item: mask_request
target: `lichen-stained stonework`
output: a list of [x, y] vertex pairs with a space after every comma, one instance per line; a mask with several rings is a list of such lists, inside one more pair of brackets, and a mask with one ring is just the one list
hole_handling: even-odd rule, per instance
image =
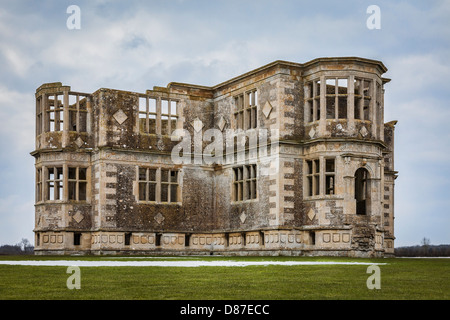
[[282, 255], [331, 255], [368, 257], [394, 255], [394, 184], [397, 174], [394, 168], [394, 132], [396, 121], [384, 122], [384, 85], [390, 81], [382, 76], [387, 70], [381, 61], [352, 57], [336, 58], [320, 58], [304, 63], [277, 61], [212, 87], [175, 83], [141, 93], [107, 89], [100, 89], [92, 93], [77, 92], [59, 82], [43, 84], [36, 91], [36, 149], [32, 153], [36, 161], [35, 254], [175, 254]]

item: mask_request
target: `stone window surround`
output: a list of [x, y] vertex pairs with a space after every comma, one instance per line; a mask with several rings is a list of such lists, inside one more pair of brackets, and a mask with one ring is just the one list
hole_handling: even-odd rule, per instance
[[[373, 114], [374, 108], [382, 108], [382, 97], [384, 90], [380, 80], [370, 76], [361, 74], [353, 75], [345, 75], [341, 73], [336, 73], [332, 75], [324, 75], [305, 80], [304, 91], [305, 125], [321, 120], [336, 120], [340, 119], [339, 114], [338, 105], [334, 106], [338, 109], [334, 112], [334, 119], [327, 119], [326, 103], [327, 99], [326, 86], [320, 85], [331, 79], [347, 80], [347, 94], [337, 94], [336, 98], [347, 96], [347, 114], [345, 119], [364, 121], [372, 121], [374, 117], [379, 118], [378, 112], [376, 115]], [[358, 94], [355, 88], [356, 81], [369, 81], [369, 87], [363, 91], [370, 95]], [[360, 107], [355, 107], [356, 98], [360, 98], [362, 106], [365, 104], [361, 101], [366, 101], [367, 111]], [[359, 114], [356, 116], [355, 112]]]
[[[36, 203], [65, 203], [69, 202], [86, 203], [90, 203], [90, 184], [88, 178], [90, 174], [90, 167], [81, 165], [77, 166], [65, 164], [56, 164], [54, 165], [43, 165], [36, 168]], [[80, 182], [85, 183], [86, 191], [85, 200], [70, 199], [69, 192], [69, 183], [72, 183], [75, 182], [76, 188], [80, 188]], [[86, 178], [81, 180], [80, 181], [78, 173], [80, 168], [82, 169], [86, 169]], [[76, 179], [69, 179], [69, 169], [73, 169], [76, 168]], [[49, 169], [53, 169], [52, 177], [50, 176]], [[79, 190], [75, 190], [75, 195], [79, 195]], [[53, 196], [49, 195], [52, 189]], [[56, 176], [60, 173], [60, 177]]]
[[[319, 157], [304, 158], [304, 194], [305, 199], [314, 199], [318, 197], [331, 197], [336, 195], [336, 174], [337, 176], [336, 167], [336, 157], [325, 157], [321, 156]], [[328, 171], [326, 165], [329, 160], [333, 160], [333, 171]], [[327, 186], [327, 182], [330, 183], [330, 179], [332, 179], [332, 187]]]
[[233, 96], [234, 110], [234, 121], [236, 129], [248, 130], [253, 129], [258, 127], [258, 91], [255, 87], [254, 89], [248, 90], [243, 93]]
[[[90, 97], [88, 94], [68, 91], [64, 91], [60, 92], [50, 93], [43, 94], [36, 98], [36, 136], [46, 132], [68, 131], [81, 133], [82, 132], [89, 132], [88, 114], [89, 114], [87, 102], [90, 102]], [[58, 96], [63, 96], [61, 101]], [[54, 105], [56, 101], [58, 105]]]
[[[158, 204], [181, 204], [181, 190], [179, 181], [180, 177], [180, 170], [174, 170], [171, 168], [152, 166], [137, 166], [136, 174], [137, 188], [137, 194], [136, 198], [138, 203], [143, 204], [143, 203]], [[161, 197], [162, 195], [162, 185], [167, 185], [167, 201], [163, 201]], [[146, 183], [145, 200], [139, 199], [141, 198], [140, 189], [143, 183]], [[154, 200], [150, 200], [150, 184], [154, 184], [155, 196]], [[171, 197], [172, 191], [171, 191], [173, 186], [177, 187], [176, 188], [176, 195], [177, 201], [172, 201]], [[145, 179], [141, 179], [140, 175], [140, 171], [146, 169], [146, 175]], [[162, 171], [167, 171], [167, 181], [162, 181]], [[171, 172], [176, 172], [176, 181], [171, 181]], [[155, 170], [155, 174], [154, 179], [151, 179], [150, 174], [151, 170]]]
[[258, 193], [257, 189], [258, 187], [257, 180], [258, 182], [257, 164], [249, 164], [245, 165], [237, 166], [232, 168], [233, 171], [232, 192], [231, 198], [233, 203], [240, 203], [248, 201], [254, 201], [258, 199]]
[[[138, 102], [138, 110], [137, 121], [139, 129], [139, 133], [144, 134], [153, 134], [169, 136], [174, 130], [178, 128], [178, 124], [180, 117], [180, 108], [179, 103], [181, 102], [177, 99], [148, 95], [139, 95]], [[151, 127], [150, 120], [154, 120], [155, 125]], [[167, 120], [167, 126], [163, 126], [163, 121]], [[141, 120], [146, 121], [141, 127]], [[175, 112], [173, 112], [172, 108], [175, 108]], [[165, 106], [167, 101], [167, 108]], [[152, 104], [149, 102], [154, 101]]]

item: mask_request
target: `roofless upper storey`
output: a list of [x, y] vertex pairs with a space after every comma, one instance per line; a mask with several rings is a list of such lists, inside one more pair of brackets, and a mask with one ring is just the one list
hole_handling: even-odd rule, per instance
[[[174, 82], [142, 92], [134, 92], [102, 88], [92, 93], [77, 92], [59, 82], [43, 84], [36, 91], [36, 149], [31, 153], [36, 159], [36, 253], [68, 253], [72, 252], [101, 253], [184, 253], [265, 254], [376, 256], [393, 253], [394, 243], [394, 182], [397, 173], [394, 168], [394, 121], [384, 124], [384, 85], [390, 80], [382, 77], [388, 69], [379, 61], [355, 57], [317, 58], [303, 64], [284, 61], [276, 61], [211, 87]], [[174, 162], [174, 150], [181, 146], [185, 162]], [[239, 153], [238, 141], [244, 142], [243, 155]], [[175, 130], [184, 132], [181, 136], [173, 134]], [[226, 144], [232, 140], [232, 149]], [[238, 138], [242, 132], [246, 139]]]

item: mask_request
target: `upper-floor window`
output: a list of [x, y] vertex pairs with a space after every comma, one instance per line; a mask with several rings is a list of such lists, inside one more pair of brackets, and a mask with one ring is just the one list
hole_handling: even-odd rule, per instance
[[88, 116], [86, 100], [88, 99], [84, 98], [80, 99], [80, 94], [69, 95], [69, 106], [68, 110], [69, 114], [69, 131], [83, 132], [87, 132], [87, 114]]
[[326, 78], [326, 119], [347, 119], [347, 104], [348, 84], [348, 80], [345, 78]]
[[354, 83], [354, 118], [362, 120], [370, 120], [370, 107], [373, 96], [372, 80], [365, 79], [355, 78]]
[[234, 173], [233, 178], [233, 201], [242, 201], [256, 199], [257, 197], [257, 167], [255, 163], [250, 165], [246, 165], [233, 168]]
[[[356, 77], [352, 80], [346, 77], [327, 77], [323, 79], [326, 88], [321, 87], [322, 83], [319, 79], [307, 82], [304, 89], [305, 97], [305, 122], [311, 122], [320, 120], [321, 116], [321, 108], [325, 108], [325, 115], [326, 119], [348, 119], [348, 107], [353, 104], [354, 119], [365, 120], [372, 120], [371, 115], [371, 109], [376, 107], [379, 113], [381, 108], [382, 92], [381, 85], [377, 84], [377, 93], [375, 97], [373, 84], [375, 80], [360, 78]], [[350, 92], [349, 85], [349, 81], [353, 81], [353, 92]], [[352, 101], [348, 100], [351, 93], [355, 93]], [[325, 91], [325, 96], [321, 96], [321, 89]]]
[[257, 127], [257, 109], [258, 93], [256, 89], [239, 95], [234, 98], [235, 104], [235, 109], [234, 116], [236, 125], [236, 129], [241, 129], [245, 130], [255, 128]]
[[177, 127], [178, 115], [178, 102], [170, 99], [156, 98], [145, 96], [139, 98], [139, 122], [140, 132], [154, 134], [170, 135]]
[[[88, 95], [72, 92], [62, 94], [45, 94], [36, 98], [36, 135], [46, 132], [64, 131], [64, 112], [68, 112], [68, 131], [83, 132], [87, 132], [87, 119], [88, 115], [87, 104]], [[64, 101], [68, 101], [67, 109], [64, 106]]]
[[320, 119], [320, 88], [321, 84], [320, 80], [315, 80], [307, 83], [305, 90], [305, 107], [307, 111], [306, 115], [307, 119], [307, 122], [312, 122]]

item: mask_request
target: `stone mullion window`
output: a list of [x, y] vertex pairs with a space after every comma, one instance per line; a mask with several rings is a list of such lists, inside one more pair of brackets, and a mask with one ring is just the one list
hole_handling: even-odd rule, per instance
[[256, 199], [257, 197], [257, 168], [255, 164], [233, 168], [234, 177], [233, 182], [233, 201], [242, 201]]
[[236, 126], [236, 129], [244, 129], [244, 114], [245, 116], [244, 107], [244, 95], [242, 94], [235, 97], [235, 108], [236, 110], [234, 114]]
[[244, 181], [243, 174], [243, 167], [238, 167], [233, 169], [234, 173], [233, 190], [234, 188], [234, 201], [242, 201], [243, 199], [243, 179]]
[[366, 120], [371, 120], [371, 111], [373, 108], [373, 94], [374, 88], [373, 90], [372, 80], [368, 79], [355, 78], [354, 83], [354, 115], [355, 119]]
[[157, 192], [156, 188], [157, 184], [157, 169], [151, 168], [139, 168], [139, 201], [153, 202], [157, 201], [156, 196]]
[[[58, 95], [56, 93], [52, 95], [48, 95], [46, 101], [46, 109], [48, 126], [46, 126], [46, 131], [63, 131], [63, 105], [58, 99]], [[52, 100], [48, 97], [53, 97], [53, 100]]]
[[348, 83], [348, 78], [326, 78], [326, 119], [343, 119], [347, 118], [347, 105]]
[[178, 171], [174, 170], [161, 169], [161, 202], [167, 202], [169, 203], [178, 202]]
[[179, 198], [178, 194], [179, 190], [178, 185], [178, 170], [174, 170], [157, 168], [138, 168], [138, 175], [139, 201], [144, 202], [167, 203], [174, 203], [178, 202]]
[[46, 194], [47, 198], [44, 200], [50, 201], [63, 200], [63, 186], [64, 182], [63, 175], [63, 167], [47, 167], [46, 183]]
[[320, 171], [321, 173], [320, 166], [320, 161], [319, 159], [316, 159], [312, 160], [307, 160], [306, 162], [307, 170], [306, 177], [307, 185], [306, 190], [307, 188], [307, 196], [315, 196], [320, 195]]
[[325, 159], [325, 194], [327, 195], [331, 195], [335, 194], [335, 159]]
[[177, 127], [179, 115], [178, 114], [178, 101], [170, 99], [164, 99], [146, 96], [141, 96], [139, 99], [139, 110], [138, 115], [139, 131], [144, 133], [153, 134], [170, 135]]
[[43, 117], [42, 108], [43, 100], [42, 96], [38, 96], [36, 100], [36, 136], [40, 135], [42, 133], [43, 125], [42, 126]]
[[80, 100], [80, 93], [69, 93], [69, 97], [73, 98], [74, 96], [75, 100], [71, 104], [69, 103], [68, 111], [69, 113], [69, 131], [78, 132], [87, 132], [87, 120], [88, 116], [87, 103], [87, 97]]
[[142, 132], [152, 134], [157, 134], [157, 124], [156, 126], [157, 118], [157, 98], [154, 98], [146, 96], [139, 98], [139, 112], [138, 118], [140, 130]]
[[177, 108], [177, 101], [172, 100], [168, 99], [161, 99], [161, 134], [165, 135], [169, 135], [173, 132], [172, 131], [176, 129], [177, 119], [178, 121]]
[[75, 167], [68, 167], [68, 200], [81, 201], [87, 201], [87, 168]]
[[254, 91], [247, 92], [246, 96], [245, 107], [245, 124], [244, 128], [246, 129], [250, 129], [258, 127], [257, 126], [257, 99], [258, 95], [256, 90], [252, 90]]
[[42, 182], [43, 176], [43, 172], [42, 168], [37, 168], [36, 171], [36, 203], [42, 201], [43, 197]]

